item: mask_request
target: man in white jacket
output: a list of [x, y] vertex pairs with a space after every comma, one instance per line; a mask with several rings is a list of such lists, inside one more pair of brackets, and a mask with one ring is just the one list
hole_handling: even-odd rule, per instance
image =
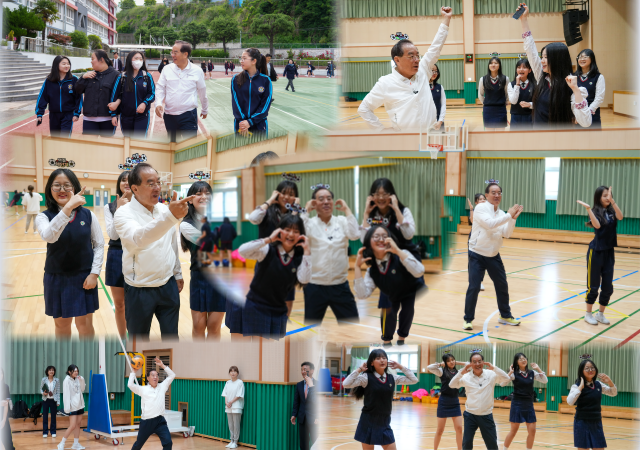
[[135, 381], [136, 377], [135, 372], [131, 372], [129, 377], [128, 386], [130, 390], [141, 398], [141, 419], [137, 439], [131, 450], [140, 450], [152, 434], [156, 434], [159, 438], [161, 442], [163, 450], [172, 450], [172, 442], [170, 434], [164, 414], [165, 410], [165, 395], [175, 377], [175, 373], [167, 366], [164, 365], [160, 359], [156, 357], [155, 362], [157, 367], [161, 368], [166, 372], [167, 376], [162, 383], [158, 383], [159, 378], [157, 370], [151, 369], [147, 376], [148, 385], [142, 386], [138, 385]]
[[486, 202], [478, 204], [474, 210], [472, 230], [469, 242], [469, 261], [468, 265], [469, 283], [465, 301], [464, 330], [471, 330], [475, 314], [475, 310], [482, 281], [486, 270], [494, 283], [500, 315], [499, 322], [508, 325], [519, 325], [520, 321], [515, 320], [511, 314], [506, 273], [499, 252], [504, 237], [509, 238], [514, 231], [516, 220], [523, 210], [523, 205], [514, 204], [506, 213], [498, 208], [502, 199], [502, 188], [495, 182], [490, 182], [485, 190]]
[[438, 59], [447, 36], [453, 8], [447, 7], [442, 7], [441, 12], [443, 19], [438, 31], [425, 56], [421, 60], [416, 46], [410, 40], [402, 40], [395, 44], [391, 51], [391, 55], [395, 66], [391, 74], [381, 77], [362, 102], [358, 110], [360, 115], [370, 127], [378, 131], [390, 130], [384, 126], [373, 112], [383, 104], [391, 122], [391, 128], [397, 131], [425, 132], [437, 122], [437, 115], [429, 84], [432, 74], [432, 66]]

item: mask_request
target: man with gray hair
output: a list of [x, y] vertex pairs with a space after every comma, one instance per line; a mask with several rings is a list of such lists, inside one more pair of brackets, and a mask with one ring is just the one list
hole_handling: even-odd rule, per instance
[[197, 102], [199, 96], [202, 109], [200, 116], [204, 119], [208, 114], [208, 102], [203, 71], [190, 62], [192, 48], [191, 44], [185, 41], [177, 40], [174, 45], [171, 52], [173, 63], [165, 67], [161, 74], [156, 86], [156, 116], [164, 118], [165, 127], [170, 137], [171, 142], [176, 142], [178, 137], [182, 140], [197, 136], [198, 125]]

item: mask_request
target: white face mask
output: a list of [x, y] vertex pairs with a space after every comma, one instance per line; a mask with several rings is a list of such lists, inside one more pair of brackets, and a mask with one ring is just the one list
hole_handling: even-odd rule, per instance
[[133, 65], [134, 69], [138, 70], [142, 67], [143, 63], [143, 61], [139, 60], [133, 60], [132, 63], [132, 67]]

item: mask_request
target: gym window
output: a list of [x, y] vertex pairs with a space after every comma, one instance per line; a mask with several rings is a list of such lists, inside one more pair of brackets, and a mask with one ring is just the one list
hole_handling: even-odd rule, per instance
[[546, 157], [545, 160], [545, 200], [557, 200], [558, 195], [559, 179], [560, 159], [562, 158], [556, 157]]

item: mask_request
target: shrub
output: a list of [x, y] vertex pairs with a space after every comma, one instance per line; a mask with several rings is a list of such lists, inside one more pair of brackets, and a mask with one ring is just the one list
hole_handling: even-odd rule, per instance
[[89, 40], [89, 45], [91, 50], [102, 49], [102, 41], [100, 37], [96, 35], [92, 34], [87, 36], [88, 42]]
[[78, 30], [74, 31], [69, 35], [71, 39], [73, 47], [86, 49], [89, 45], [89, 40], [85, 34], [82, 32]]
[[160, 51], [155, 49], [148, 49], [144, 51], [147, 58], [159, 58], [160, 56]]
[[68, 45], [71, 41], [71, 37], [66, 35], [56, 34], [49, 34], [47, 39], [54, 41], [59, 44], [62, 45]]
[[220, 49], [207, 50], [203, 49], [194, 49], [192, 52], [192, 57], [199, 57], [222, 58], [228, 58], [230, 53], [224, 51]]

